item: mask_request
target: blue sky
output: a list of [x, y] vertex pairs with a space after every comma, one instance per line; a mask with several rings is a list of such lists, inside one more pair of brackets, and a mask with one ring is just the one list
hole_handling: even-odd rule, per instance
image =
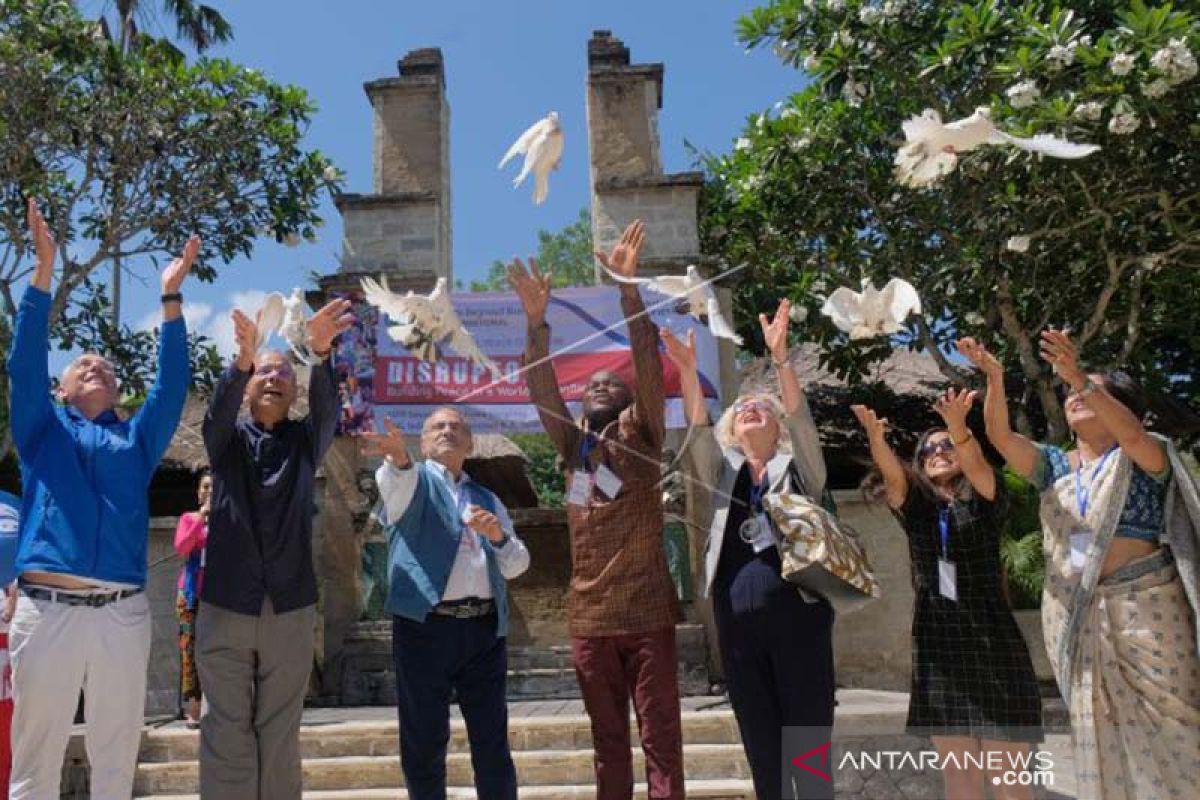
[[[262, 70], [275, 80], [305, 87], [318, 107], [306, 144], [328, 155], [347, 175], [347, 192], [371, 191], [371, 109], [361, 87], [365, 81], [396, 74], [396, 60], [413, 48], [436, 46], [444, 51], [451, 118], [453, 245], [455, 278], [467, 281], [482, 274], [493, 259], [527, 254], [536, 247], [536, 231], [568, 225], [587, 204], [588, 156], [585, 127], [586, 43], [593, 29], [610, 29], [630, 47], [633, 61], [665, 63], [665, 87], [660, 129], [665, 170], [675, 172], [693, 168], [684, 140], [706, 150], [729, 150], [748, 114], [763, 110], [801, 87], [802, 74], [779, 63], [768, 49], [745, 53], [735, 40], [736, 18], [757, 4], [749, 0], [616, 0], [606, 3], [572, 0], [402, 2], [398, 0], [205, 0], [221, 10], [234, 27], [235, 41], [211, 52]], [[261, 240], [252, 259], [240, 259], [221, 269], [216, 285], [185, 285], [192, 323], [220, 340], [231, 340], [227, 312], [234, 303], [251, 309], [263, 292], [306, 285], [308, 273], [336, 271], [341, 235], [341, 217], [327, 197], [321, 210], [326, 222], [316, 243], [289, 248]], [[552, 176], [549, 200], [539, 208], [530, 203], [531, 185], [511, 189], [515, 168], [497, 172], [496, 165], [513, 138], [552, 108], [563, 120], [567, 145], [561, 169]], [[152, 278], [143, 285], [127, 281], [125, 320], [131, 324], [156, 323], [158, 281]], [[174, 33], [166, 23], [150, 20], [151, 33]], [[82, 7], [93, 15], [105, 2], [93, 0]]]

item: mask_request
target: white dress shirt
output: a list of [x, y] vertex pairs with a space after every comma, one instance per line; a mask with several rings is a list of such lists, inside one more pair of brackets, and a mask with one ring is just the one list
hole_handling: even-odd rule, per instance
[[[449, 601], [471, 598], [492, 599], [493, 595], [488, 575], [486, 554], [482, 545], [483, 536], [468, 527], [465, 523], [461, 527], [459, 547], [441, 600]], [[388, 525], [400, 520], [412, 501], [418, 482], [418, 472], [414, 464], [406, 469], [399, 469], [386, 460], [376, 472], [376, 479], [384, 506], [381, 522]], [[503, 546], [492, 545], [500, 572], [506, 580], [515, 578], [527, 570], [530, 560], [528, 550], [516, 534], [510, 517], [503, 503], [497, 497], [495, 513], [508, 539]], [[430, 460], [431, 475], [442, 482], [447, 490], [456, 500], [462, 520], [468, 512], [467, 498], [461, 489], [468, 476], [463, 472], [456, 481], [447, 468], [438, 462]]]

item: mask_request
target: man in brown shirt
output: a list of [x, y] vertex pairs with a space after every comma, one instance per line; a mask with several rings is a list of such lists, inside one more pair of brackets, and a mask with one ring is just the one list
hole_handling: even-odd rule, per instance
[[[634, 788], [628, 717], [630, 695], [636, 706], [650, 798], [684, 798], [680, 708], [676, 666], [675, 625], [682, 618], [664, 551], [660, 467], [665, 427], [663, 377], [656, 327], [647, 315], [636, 285], [620, 283], [621, 303], [628, 327], [636, 378], [636, 395], [617, 374], [603, 370], [592, 375], [584, 392], [582, 422], [572, 420], [549, 357], [550, 330], [544, 316], [550, 297], [550, 280], [530, 258], [529, 271], [517, 260], [509, 268], [510, 282], [522, 301], [528, 322], [525, 378], [542, 422], [562, 459], [568, 490], [568, 521], [572, 544], [572, 574], [568, 607], [574, 665], [592, 727], [598, 800], [629, 800]], [[609, 255], [596, 254], [606, 267], [622, 277], [634, 278], [645, 227], [635, 220]]]

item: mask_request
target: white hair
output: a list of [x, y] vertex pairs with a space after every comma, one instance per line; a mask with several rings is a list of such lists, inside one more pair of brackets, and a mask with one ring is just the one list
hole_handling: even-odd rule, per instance
[[771, 394], [754, 392], [739, 396], [722, 414], [715, 425], [714, 432], [716, 439], [722, 448], [740, 448], [734, 434], [734, 430], [736, 419], [735, 409], [739, 404], [751, 400], [760, 400], [767, 403], [776, 421], [778, 430], [777, 451], [791, 453], [791, 443], [784, 422], [786, 412], [780, 400]]

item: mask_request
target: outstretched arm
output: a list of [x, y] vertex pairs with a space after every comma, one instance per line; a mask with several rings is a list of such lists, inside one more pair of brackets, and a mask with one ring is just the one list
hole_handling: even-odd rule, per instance
[[898, 510], [903, 507], [908, 493], [908, 478], [903, 466], [886, 440], [887, 419], [879, 419], [873, 410], [863, 405], [853, 405], [851, 409], [867, 434], [873, 461], [879, 469], [884, 479], [887, 505], [893, 509]]
[[789, 434], [794, 459], [801, 470], [808, 491], [815, 497], [820, 497], [826, 484], [827, 470], [818, 430], [812, 416], [805, 393], [789, 357], [788, 332], [791, 304], [789, 300], [782, 299], [772, 319], [768, 320], [767, 314], [760, 314], [759, 319], [765, 342], [776, 371], [786, 416], [784, 422]]
[[215, 389], [202, 426], [202, 433], [210, 464], [215, 467], [222, 458], [234, 435], [237, 418], [254, 365], [253, 361], [256, 353], [257, 325], [236, 308], [231, 314], [235, 328], [235, 338], [239, 348], [238, 356], [221, 377]]
[[1001, 454], [1010, 468], [1027, 479], [1032, 479], [1037, 471], [1041, 460], [1040, 452], [1033, 442], [1012, 430], [1009, 420], [1003, 368], [999, 361], [974, 339], [969, 337], [958, 340], [957, 346], [960, 353], [985, 374], [987, 383], [984, 405], [984, 415], [987, 435], [989, 440]]
[[944, 421], [961, 468], [964, 474], [977, 493], [988, 501], [995, 500], [997, 489], [995, 472], [988, 463], [977, 440], [967, 425], [966, 419], [979, 392], [951, 388], [934, 403], [934, 408]]
[[348, 328], [354, 321], [349, 300], [335, 299], [323, 306], [307, 323], [309, 348], [321, 361], [312, 367], [309, 384], [309, 413], [307, 421], [312, 449], [313, 464], [318, 464], [334, 440], [338, 416], [337, 391], [330, 357], [333, 339]]
[[191, 380], [186, 324], [182, 315], [182, 300], [176, 297], [198, 254], [201, 242], [198, 236], [192, 236], [185, 245], [182, 255], [174, 260], [163, 273], [161, 287], [164, 299], [162, 307], [163, 317], [160, 333], [158, 369], [155, 382], [133, 422], [147, 464], [153, 469], [158, 463], [173, 437], [185, 404]]
[[[621, 283], [619, 290], [622, 309], [629, 331], [631, 349], [637, 383], [637, 392], [629, 411], [634, 422], [654, 446], [660, 446], [665, 437], [665, 396], [662, 378], [662, 363], [658, 353], [658, 336], [656, 327], [648, 315], [636, 284]], [[595, 256], [608, 270], [624, 278], [636, 278], [639, 255], [645, 240], [645, 226], [640, 220], [635, 220], [625, 228], [621, 238], [610, 253], [596, 252]]]
[[1079, 397], [1117, 441], [1119, 447], [1144, 471], [1152, 475], [1161, 475], [1168, 466], [1168, 457], [1161, 443], [1149, 434], [1138, 417], [1126, 406], [1114, 397], [1100, 384], [1092, 381], [1079, 367], [1076, 347], [1065, 331], [1049, 330], [1042, 333], [1041, 348], [1043, 357], [1052, 364], [1057, 372], [1070, 387], [1073, 394]]
[[8, 362], [10, 381], [10, 424], [15, 445], [22, 457], [31, 458], [44, 428], [54, 420], [47, 358], [49, 347], [49, 321], [51, 302], [50, 290], [56, 249], [55, 240], [34, 199], [30, 198], [27, 204], [27, 217], [36, 257], [34, 277], [20, 302]]
[[550, 329], [544, 318], [550, 295], [550, 273], [540, 273], [535, 259], [529, 258], [529, 271], [519, 259], [515, 259], [508, 267], [509, 282], [521, 301], [527, 318], [527, 332], [524, 377], [540, 419], [561, 458], [569, 464], [578, 452], [580, 431], [572, 421], [570, 413], [562, 396], [549, 354]]

